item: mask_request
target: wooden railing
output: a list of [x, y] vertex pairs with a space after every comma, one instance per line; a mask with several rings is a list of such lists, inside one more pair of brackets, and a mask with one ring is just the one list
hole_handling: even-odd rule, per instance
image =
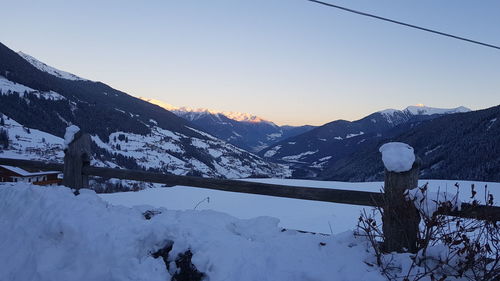
[[[382, 207], [383, 193], [331, 189], [323, 188], [300, 187], [260, 183], [244, 181], [195, 177], [156, 173], [137, 170], [120, 169], [88, 166], [82, 166], [81, 174], [87, 176], [97, 176], [105, 178], [113, 178], [131, 180], [164, 184], [168, 186], [184, 186], [197, 187], [225, 191], [263, 195], [288, 198], [309, 200], [356, 205]], [[0, 158], [0, 164], [20, 167], [63, 172], [65, 165], [56, 163], [40, 161]], [[65, 184], [63, 180], [64, 185], [75, 188], [75, 186]]]
[[[385, 248], [389, 251], [402, 251], [406, 249], [412, 250], [417, 236], [419, 218], [416, 209], [411, 202], [407, 201], [404, 194], [407, 189], [417, 188], [419, 165], [417, 160], [410, 171], [400, 173], [385, 171], [384, 193], [333, 189], [290, 186], [260, 183], [237, 180], [216, 179], [165, 174], [134, 170], [107, 168], [90, 166], [90, 135], [79, 132], [65, 151], [64, 164], [40, 161], [0, 158], [0, 164], [26, 168], [32, 168], [47, 171], [60, 171], [64, 173], [63, 184], [77, 190], [88, 187], [88, 176], [95, 176], [165, 184], [169, 186], [186, 186], [234, 192], [289, 198], [355, 205], [378, 207], [384, 209], [383, 222], [383, 229], [386, 243]], [[439, 214], [457, 217], [496, 221], [500, 221], [500, 207], [480, 205], [474, 205], [463, 203], [460, 210], [438, 210]]]

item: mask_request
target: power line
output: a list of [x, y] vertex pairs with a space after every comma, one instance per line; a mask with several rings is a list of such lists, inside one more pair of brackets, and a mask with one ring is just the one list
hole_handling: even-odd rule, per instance
[[355, 10], [336, 5], [325, 2], [314, 0], [306, 0], [308, 1], [327, 6], [343, 10], [349, 12], [369, 17], [401, 25], [408, 27], [425, 31], [440, 35], [457, 39], [484, 46], [494, 48], [500, 50], [500, 47], [495, 45], [485, 43], [473, 40], [458, 36], [438, 31], [418, 26], [406, 23], [375, 15]]

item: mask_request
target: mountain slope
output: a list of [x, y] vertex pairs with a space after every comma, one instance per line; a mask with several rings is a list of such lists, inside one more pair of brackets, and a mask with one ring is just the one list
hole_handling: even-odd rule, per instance
[[278, 126], [272, 122], [251, 114], [235, 112], [223, 112], [206, 109], [196, 109], [184, 107], [175, 107], [171, 105], [155, 99], [141, 98], [144, 100], [160, 106], [193, 123], [207, 132], [236, 146], [252, 152], [257, 152], [275, 143], [287, 138], [292, 137], [311, 130], [314, 126]]
[[68, 72], [57, 69], [46, 64], [27, 54], [22, 52], [18, 52], [19, 55], [27, 61], [38, 69], [42, 71], [50, 74], [60, 78], [71, 80], [88, 80], [83, 78], [82, 78]]
[[259, 155], [274, 161], [280, 161], [292, 164], [296, 170], [295, 177], [314, 177], [326, 167], [339, 160], [353, 153], [365, 145], [365, 142], [375, 139], [379, 139], [391, 134], [393, 134], [388, 132], [396, 127], [395, 131], [405, 130], [409, 127], [404, 124], [411, 124], [435, 118], [444, 114], [450, 114], [458, 112], [468, 111], [468, 109], [463, 107], [452, 109], [438, 109], [422, 107], [409, 107], [404, 110], [386, 110], [374, 113], [357, 121], [351, 121], [339, 120], [331, 122], [300, 135], [282, 141], [260, 152]]
[[458, 114], [445, 115], [426, 122], [421, 123], [407, 130], [386, 138], [381, 138], [370, 143], [351, 155], [329, 166], [320, 176], [325, 179], [356, 181], [380, 180], [384, 175], [380, 172], [383, 168], [378, 150], [383, 143], [390, 141], [398, 141], [407, 143], [414, 147], [416, 154], [422, 159], [421, 178], [436, 179], [495, 181], [500, 181], [500, 105], [488, 109]]
[[[123, 92], [114, 89], [100, 82], [85, 80], [73, 80], [62, 78], [41, 70], [5, 46], [0, 44], [0, 102], [0, 112], [26, 127], [36, 129], [59, 137], [63, 136], [66, 127], [70, 124], [77, 124], [82, 130], [91, 133], [97, 145], [93, 145], [96, 152], [95, 157], [108, 165], [117, 165], [121, 167], [136, 167], [149, 168], [166, 172], [215, 177], [245, 177], [257, 174], [269, 176], [283, 175], [287, 171], [284, 167], [264, 161], [258, 157], [215, 138], [201, 131], [193, 124], [160, 107], [133, 97]], [[116, 148], [115, 137], [118, 133], [122, 140], [134, 140], [136, 146], [127, 148], [127, 153]], [[155, 151], [155, 162], [150, 158], [151, 150]], [[122, 158], [121, 164], [115, 163]], [[145, 163], [152, 160], [154, 164]]]

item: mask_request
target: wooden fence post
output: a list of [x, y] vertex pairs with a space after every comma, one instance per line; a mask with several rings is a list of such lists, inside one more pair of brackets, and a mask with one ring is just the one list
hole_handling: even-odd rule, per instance
[[420, 219], [420, 215], [413, 202], [406, 199], [404, 194], [406, 190], [418, 187], [418, 177], [420, 166], [420, 160], [417, 158], [410, 170], [405, 172], [392, 172], [385, 169], [384, 190], [384, 203], [382, 219], [383, 223], [384, 244], [383, 248], [385, 252], [415, 252], [417, 248], [417, 243]]
[[88, 188], [88, 176], [82, 173], [82, 167], [90, 165], [91, 147], [91, 139], [89, 134], [85, 134], [80, 131], [75, 134], [72, 142], [67, 145], [69, 146], [65, 149], [64, 164], [64, 172], [63, 185], [75, 189], [75, 194], [78, 195], [80, 188]]

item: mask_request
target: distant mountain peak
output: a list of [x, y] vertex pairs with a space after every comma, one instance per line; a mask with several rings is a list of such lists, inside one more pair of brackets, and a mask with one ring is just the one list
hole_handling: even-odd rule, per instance
[[175, 113], [184, 115], [187, 113], [191, 113], [188, 119], [194, 120], [206, 114], [218, 115], [220, 114], [230, 119], [241, 122], [258, 123], [266, 122], [264, 123], [275, 124], [270, 121], [252, 114], [246, 113], [227, 111], [221, 111], [203, 108], [177, 107], [159, 100], [148, 98], [140, 97], [140, 99], [159, 106]]
[[449, 109], [428, 107], [422, 104], [418, 104], [414, 106], [408, 106], [404, 111], [410, 112], [411, 113], [415, 115], [422, 115], [443, 114], [448, 114], [466, 112], [472, 111], [470, 109], [463, 106], [458, 107]]
[[424, 104], [418, 104], [416, 105], [409, 106], [402, 110], [392, 109], [386, 109], [377, 112], [386, 115], [392, 115], [397, 112], [400, 113], [408, 113], [414, 115], [423, 115], [444, 114], [448, 114], [466, 112], [472, 111], [469, 108], [462, 106], [454, 108], [437, 108], [425, 106]]
[[57, 77], [69, 80], [79, 80], [88, 81], [88, 80], [80, 77], [68, 72], [57, 69], [44, 63], [37, 59], [32, 56], [20, 51], [17, 53], [24, 59], [38, 69], [44, 72], [48, 73]]
[[457, 113], [468, 112], [472, 110], [463, 106], [448, 109], [444, 108], [437, 108], [425, 106], [424, 104], [416, 104], [418, 105], [409, 106], [402, 110], [392, 109], [388, 109], [377, 112], [382, 114], [387, 121], [393, 125], [397, 125], [405, 122], [409, 120], [413, 116], [423, 116], [440, 115]]

